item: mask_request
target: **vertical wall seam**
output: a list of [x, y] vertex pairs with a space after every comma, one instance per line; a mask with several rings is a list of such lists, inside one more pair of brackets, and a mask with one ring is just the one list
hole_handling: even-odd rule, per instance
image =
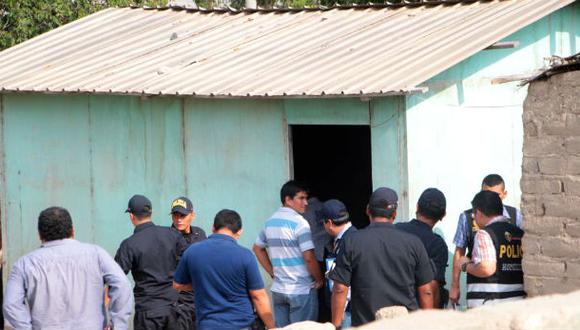
[[374, 101], [371, 97], [368, 101], [368, 119], [370, 143], [371, 165], [371, 186], [373, 191], [377, 188], [374, 184], [375, 180], [373, 173], [374, 171], [373, 166], [374, 162], [374, 158], [376, 158], [376, 156], [373, 151], [373, 132], [374, 110], [374, 105], [373, 101]]
[[90, 196], [90, 211], [91, 215], [90, 220], [91, 221], [90, 225], [91, 231], [90, 235], [93, 242], [96, 242], [96, 227], [95, 225], [97, 221], [96, 216], [95, 200], [95, 196], [94, 163], [94, 159], [93, 155], [94, 151], [93, 141], [93, 123], [91, 103], [91, 96], [87, 94], [87, 101], [88, 133], [89, 155], [89, 174]]
[[[4, 104], [5, 98], [4, 94], [0, 94], [0, 185], [1, 183], [0, 192], [0, 231], [2, 243], [0, 247], [3, 252], [3, 259], [6, 260], [6, 256], [8, 252], [6, 248], [7, 244], [7, 235], [8, 223], [6, 218], [7, 200], [6, 178], [5, 149], [4, 138], [5, 134], [4, 115]], [[8, 272], [3, 270], [3, 276], [0, 280], [3, 284], [3, 288], [5, 285]]]
[[182, 132], [182, 150], [184, 161], [184, 171], [185, 191], [185, 195], [189, 197], [189, 188], [188, 169], [189, 171], [188, 162], [187, 142], [187, 138], [186, 109], [186, 103], [187, 99], [182, 97], [181, 102], [181, 120], [182, 128], [181, 126]]
[[406, 112], [406, 96], [398, 96], [397, 106], [398, 124], [399, 152], [399, 162], [400, 166], [399, 170], [400, 176], [400, 180], [399, 185], [401, 190], [401, 194], [404, 199], [402, 203], [406, 204], [402, 207], [404, 217], [408, 219], [410, 212], [409, 206], [412, 204], [409, 202], [410, 197], [409, 193], [408, 162], [407, 133]]
[[286, 99], [282, 101], [282, 121], [283, 129], [282, 131], [285, 150], [284, 152], [285, 162], [287, 165], [287, 179], [294, 179], [294, 167], [292, 134], [291, 131], [290, 126], [288, 123], [287, 109], [286, 104]]

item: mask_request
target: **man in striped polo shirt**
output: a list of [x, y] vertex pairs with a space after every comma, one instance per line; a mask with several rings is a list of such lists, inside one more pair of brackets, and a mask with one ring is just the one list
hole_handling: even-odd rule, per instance
[[254, 245], [253, 250], [258, 260], [267, 273], [274, 279], [271, 287], [276, 327], [283, 327], [292, 323], [308, 320], [316, 321], [318, 310], [317, 291], [323, 284], [323, 278], [314, 253], [314, 245], [312, 241], [310, 228], [308, 223], [302, 216], [307, 205], [307, 190], [295, 181], [289, 181], [282, 186], [280, 194], [282, 205], [266, 222], [265, 227], [260, 233]]

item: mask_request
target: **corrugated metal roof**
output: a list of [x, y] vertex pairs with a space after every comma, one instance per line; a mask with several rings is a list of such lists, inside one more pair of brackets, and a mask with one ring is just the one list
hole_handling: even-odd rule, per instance
[[23, 91], [53, 93], [99, 93], [165, 95], [191, 95], [199, 97], [306, 97], [364, 95], [382, 95], [412, 91], [421, 83], [492, 44], [558, 9], [570, 4], [575, 0], [493, 0], [411, 6], [366, 6], [328, 9], [251, 11], [149, 10], [141, 8], [118, 8], [104, 10], [44, 34], [0, 53], [0, 91]]

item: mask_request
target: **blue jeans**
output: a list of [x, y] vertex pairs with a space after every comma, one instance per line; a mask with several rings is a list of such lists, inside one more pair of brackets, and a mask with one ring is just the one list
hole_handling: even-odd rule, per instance
[[272, 292], [272, 296], [274, 308], [275, 325], [278, 328], [284, 327], [290, 324], [307, 320], [316, 321], [318, 316], [318, 302], [316, 289], [311, 289], [309, 294], [300, 295], [298, 294], [285, 294], [276, 292]]
[[350, 311], [345, 311], [344, 314], [343, 319], [341, 324], [341, 328], [343, 329], [347, 329], [351, 327], [352, 326], [351, 321], [351, 315]]

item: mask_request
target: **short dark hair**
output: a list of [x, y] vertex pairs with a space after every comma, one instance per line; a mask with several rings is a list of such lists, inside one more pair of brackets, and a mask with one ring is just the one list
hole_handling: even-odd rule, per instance
[[242, 227], [242, 221], [240, 215], [235, 211], [227, 209], [223, 209], [217, 213], [215, 217], [213, 226], [216, 231], [223, 228], [227, 228], [234, 233], [237, 233]]
[[299, 192], [303, 192], [307, 193], [308, 191], [303, 184], [300, 183], [293, 180], [290, 180], [283, 185], [280, 192], [281, 203], [284, 205], [285, 201], [285, 198], [288, 197], [291, 199], [295, 197]]
[[444, 195], [441, 191], [436, 188], [427, 188], [421, 195], [418, 201], [417, 206], [417, 213], [431, 220], [435, 221], [439, 221], [445, 216], [446, 212], [446, 199]]
[[503, 215], [503, 205], [502, 201], [500, 197], [496, 192], [490, 191], [481, 191], [476, 194], [472, 202], [473, 210], [478, 210], [488, 217]]
[[47, 241], [59, 240], [72, 237], [73, 229], [72, 220], [68, 211], [61, 207], [51, 207], [44, 210], [39, 214], [38, 221], [38, 231], [42, 240]]
[[502, 185], [502, 188], [505, 189], [505, 183], [502, 177], [498, 174], [489, 174], [484, 178], [482, 182], [482, 186], [493, 187], [500, 185]]
[[371, 207], [369, 204], [368, 209], [370, 216], [374, 218], [379, 217], [384, 217], [389, 219], [393, 217], [397, 209], [395, 208], [388, 210], [383, 208]]

